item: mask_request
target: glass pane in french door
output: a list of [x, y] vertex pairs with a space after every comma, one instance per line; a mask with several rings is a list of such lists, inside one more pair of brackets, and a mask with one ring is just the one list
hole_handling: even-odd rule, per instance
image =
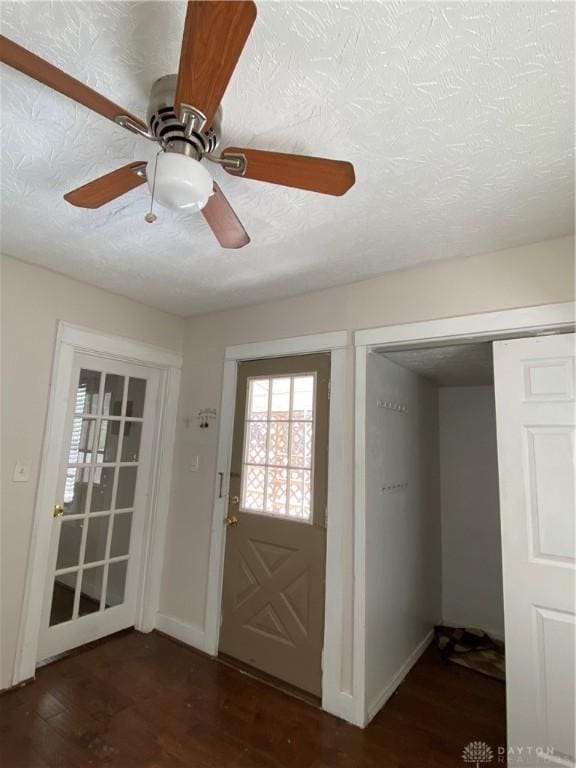
[[146, 379], [81, 368], [76, 389], [64, 489], [64, 515], [59, 522], [59, 533], [49, 622], [51, 626], [103, 611], [123, 603], [130, 558], [130, 545], [136, 485], [138, 475], [146, 386]]

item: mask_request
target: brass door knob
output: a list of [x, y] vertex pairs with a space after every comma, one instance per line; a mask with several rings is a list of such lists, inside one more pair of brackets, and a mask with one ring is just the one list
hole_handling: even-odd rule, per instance
[[225, 517], [225, 522], [227, 526], [233, 526], [237, 525], [239, 521], [237, 517], [233, 515], [227, 515], [226, 519]]
[[62, 517], [64, 514], [64, 509], [62, 505], [58, 504], [55, 504], [53, 508], [53, 517]]
[[240, 501], [240, 500], [239, 496], [235, 495], [230, 498], [230, 504], [235, 505], [239, 505]]

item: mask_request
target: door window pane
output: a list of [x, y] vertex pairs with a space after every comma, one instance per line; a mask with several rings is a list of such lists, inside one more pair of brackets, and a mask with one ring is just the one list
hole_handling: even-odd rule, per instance
[[291, 378], [276, 378], [272, 379], [272, 391], [270, 415], [271, 420], [288, 420], [290, 413], [290, 400]]
[[121, 421], [103, 419], [100, 424], [96, 459], [97, 463], [112, 463], [117, 461], [118, 446]]
[[246, 445], [245, 458], [247, 463], [254, 464], [265, 464], [267, 453], [267, 437], [268, 429], [267, 422], [255, 421], [246, 423]]
[[310, 468], [312, 464], [312, 424], [304, 422], [292, 422], [291, 427], [290, 450], [290, 464], [294, 467], [301, 467]]
[[248, 404], [247, 416], [249, 420], [268, 420], [269, 389], [270, 379], [249, 379]]
[[79, 616], [84, 616], [99, 611], [104, 570], [104, 565], [83, 569], [81, 581], [81, 591], [79, 605]]
[[122, 416], [122, 409], [124, 386], [124, 377], [116, 374], [106, 374], [104, 389], [102, 415]]
[[80, 550], [83, 527], [83, 523], [80, 519], [76, 520], [62, 521], [60, 529], [56, 568], [58, 570], [79, 565]]
[[280, 514], [284, 515], [286, 511], [287, 481], [287, 470], [274, 468], [269, 468], [267, 474], [266, 503], [265, 511], [274, 514]]
[[121, 467], [119, 470], [119, 476], [115, 508], [118, 509], [124, 509], [131, 508], [134, 504], [135, 489], [137, 474], [137, 467]]
[[268, 445], [268, 451], [267, 464], [272, 465], [287, 466], [288, 462], [289, 428], [288, 422], [272, 422], [270, 425]]
[[129, 381], [127, 398], [126, 413], [126, 417], [139, 418], [143, 417], [146, 388], [146, 380], [137, 378], [130, 377]]
[[83, 514], [85, 511], [90, 469], [86, 468], [68, 468], [66, 475], [64, 494], [64, 514]]
[[251, 511], [264, 511], [265, 468], [256, 466], [244, 465], [243, 470], [243, 477], [242, 508]]
[[124, 426], [124, 432], [122, 446], [121, 456], [120, 460], [123, 462], [137, 462], [139, 458], [140, 443], [142, 428], [142, 423], [138, 422], [125, 421]]
[[107, 511], [111, 509], [112, 497], [115, 469], [114, 467], [94, 467], [94, 475], [90, 511], [92, 512]]
[[106, 596], [106, 607], [111, 607], [122, 604], [124, 600], [126, 583], [128, 560], [114, 562], [109, 564], [108, 578]]
[[91, 419], [73, 418], [72, 432], [68, 460], [70, 464], [76, 464], [91, 463], [96, 425], [96, 420]]
[[103, 516], [93, 517], [89, 519], [84, 559], [85, 563], [105, 560], [108, 529], [110, 515]]
[[110, 555], [111, 558], [127, 555], [129, 552], [130, 536], [131, 530], [132, 512], [115, 514], [114, 519]]
[[98, 404], [101, 374], [99, 371], [81, 369], [76, 393], [75, 410], [76, 413], [92, 414], [94, 415], [98, 413]]
[[308, 517], [311, 504], [310, 485], [310, 476], [311, 474], [309, 470], [290, 470], [289, 485], [289, 517], [304, 519]]
[[59, 575], [54, 581], [51, 609], [49, 622], [50, 626], [56, 625], [72, 619], [73, 612], [77, 572], [69, 574]]
[[312, 506], [312, 473], [314, 441], [315, 374], [302, 374], [301, 375], [248, 379], [248, 388], [241, 486], [241, 510], [285, 516], [310, 522]]
[[314, 375], [293, 377], [293, 392], [292, 411], [291, 418], [296, 419], [311, 420], [313, 415], [314, 381]]

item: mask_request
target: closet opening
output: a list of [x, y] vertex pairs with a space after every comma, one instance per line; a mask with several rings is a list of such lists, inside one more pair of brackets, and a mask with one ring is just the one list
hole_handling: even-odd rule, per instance
[[[382, 692], [382, 681], [392, 679], [409, 657], [406, 673], [421, 653], [427, 654], [421, 663], [433, 664], [438, 696], [447, 696], [447, 703], [477, 710], [486, 690], [495, 695], [485, 699], [485, 706], [501, 708], [501, 733], [483, 733], [479, 725], [469, 739], [505, 743], [504, 618], [498, 468], [492, 342], [391, 350], [373, 348], [367, 356], [366, 383], [366, 594], [367, 627], [366, 662], [366, 697], [370, 719], [383, 704], [390, 692]], [[453, 688], [454, 664], [469, 670], [458, 674], [463, 687]], [[437, 685], [444, 671], [446, 687]], [[462, 698], [459, 702], [451, 701], [450, 696]]]

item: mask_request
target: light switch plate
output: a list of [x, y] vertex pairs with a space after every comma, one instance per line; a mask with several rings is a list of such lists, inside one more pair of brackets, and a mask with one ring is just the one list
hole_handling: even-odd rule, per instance
[[29, 479], [29, 466], [27, 465], [17, 463], [14, 468], [13, 475], [13, 482], [27, 482]]

